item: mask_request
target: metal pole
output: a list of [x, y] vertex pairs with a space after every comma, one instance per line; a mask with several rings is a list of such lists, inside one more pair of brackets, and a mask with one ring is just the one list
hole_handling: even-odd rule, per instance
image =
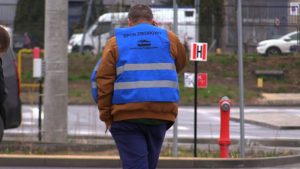
[[[172, 155], [175, 157], [177, 157], [178, 153], [178, 122], [177, 118], [176, 118], [173, 128], [173, 150]], [[173, 16], [173, 24], [174, 22], [173, 30], [175, 34], [178, 34], [178, 7], [177, 0], [173, 0], [173, 11], [174, 9]]]
[[87, 13], [85, 19], [85, 23], [83, 33], [83, 35], [80, 48], [80, 53], [83, 53], [84, 46], [85, 36], [86, 38], [86, 33], [87, 29], [90, 16], [91, 12], [91, 8], [92, 6], [93, 0], [89, 0], [88, 8]]
[[38, 122], [38, 140], [41, 141], [42, 139], [42, 116], [41, 118], [42, 110], [42, 98], [43, 88], [42, 86], [43, 82], [43, 78], [40, 78], [39, 81], [39, 104], [38, 102], [39, 107]]
[[200, 21], [199, 23], [200, 17], [200, 0], [195, 0], [196, 17], [196, 23], [195, 21], [196, 25], [195, 35], [196, 39], [195, 37], [196, 42], [198, 42], [200, 38], [199, 39], [200, 25]]
[[194, 157], [197, 157], [197, 82], [198, 64], [196, 60], [194, 66], [196, 67], [194, 68], [195, 70], [194, 83], [195, 81], [194, 86]]
[[[198, 67], [198, 63], [196, 60], [194, 63], [194, 97], [194, 157], [197, 157], [197, 81]], [[195, 37], [196, 42], [198, 42], [200, 38], [199, 39], [200, 24], [199, 19], [200, 21], [200, 0], [195, 0], [196, 16], [196, 32], [195, 34], [196, 38]]]
[[300, 16], [299, 18], [300, 14], [300, 5], [298, 5], [298, 9], [297, 7], [298, 11], [297, 16], [297, 33], [298, 31], [297, 36], [297, 45], [295, 53], [299, 53], [300, 51], [300, 37], [299, 33], [300, 29], [300, 24], [299, 26], [300, 22]]
[[243, 66], [243, 50], [242, 41], [243, 43], [242, 36], [242, 2], [241, 0], [237, 0], [237, 22], [238, 40], [238, 48], [239, 66], [239, 83], [240, 101], [240, 149], [241, 157], [243, 158], [245, 157], [244, 146], [244, 140], [245, 136], [244, 129], [244, 91]]

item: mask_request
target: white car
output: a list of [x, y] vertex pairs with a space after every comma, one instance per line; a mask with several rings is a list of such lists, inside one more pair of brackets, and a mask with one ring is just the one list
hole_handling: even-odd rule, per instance
[[300, 36], [299, 32], [291, 32], [277, 39], [264, 40], [264, 41], [259, 42], [256, 49], [259, 54], [270, 56], [270, 55], [274, 55], [287, 54], [293, 52], [290, 50], [294, 47], [297, 47], [297, 39], [300, 38], [299, 36]]

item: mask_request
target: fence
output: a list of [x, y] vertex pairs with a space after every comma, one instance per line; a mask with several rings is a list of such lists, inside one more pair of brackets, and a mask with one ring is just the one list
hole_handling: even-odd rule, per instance
[[[243, 41], [246, 52], [255, 52], [255, 48], [258, 42], [264, 40], [278, 37], [290, 32], [298, 30], [300, 21], [297, 7], [299, 0], [295, 0], [295, 2], [275, 0], [259, 1], [261, 0], [243, 0]], [[200, 23], [200, 39], [209, 43], [212, 52], [216, 48], [222, 48], [223, 51], [234, 52], [236, 45], [236, 29], [235, 0], [224, 0], [224, 5], [222, 9], [222, 20], [212, 13], [208, 18], [201, 18]], [[22, 26], [17, 24], [17, 28], [14, 31], [14, 40], [13, 47], [17, 50], [24, 46], [24, 34], [26, 31], [31, 39], [31, 47], [36, 46], [43, 47], [43, 23], [40, 19], [36, 22], [34, 22]], [[114, 27], [122, 27], [127, 25], [126, 18], [128, 16], [125, 15], [118, 19], [117, 15], [110, 17], [116, 17], [110, 23], [106, 22], [94, 32], [90, 30], [86, 33], [102, 35], [104, 37], [93, 36], [94, 46], [96, 53], [102, 50], [108, 38], [112, 36]], [[185, 10], [184, 14], [179, 13], [179, 35], [182, 42], [191, 41], [195, 40], [196, 23], [195, 10], [190, 12], [186, 11], [189, 8], [179, 6], [180, 10]], [[70, 2], [69, 13], [69, 35], [75, 34], [83, 31], [84, 19], [88, 3], [83, 1]], [[99, 1], [95, 1], [89, 20], [89, 28], [93, 28], [92, 27], [103, 13], [116, 13], [128, 11], [130, 4], [123, 4], [113, 5], [106, 2], [106, 7]], [[2, 4], [0, 7], [0, 23], [7, 25], [13, 28], [14, 26], [13, 18], [15, 17], [16, 4]], [[171, 6], [162, 8], [154, 6], [159, 15], [154, 16], [157, 21], [162, 20], [162, 27], [172, 29], [173, 26]], [[74, 46], [74, 51], [78, 51], [78, 46]], [[190, 9], [195, 8], [191, 5]], [[184, 20], [189, 17], [192, 19]], [[180, 19], [181, 15], [184, 17]]]
[[[278, 1], [244, 0], [243, 9], [243, 38], [245, 47], [245, 51], [253, 53], [258, 42], [267, 39], [282, 35], [297, 30], [300, 22], [299, 18], [292, 5], [288, 4], [288, 1]], [[236, 48], [236, 12], [234, 0], [224, 0], [224, 5], [222, 8], [222, 21], [217, 16], [212, 14], [205, 20], [200, 21], [200, 39], [209, 43], [211, 54], [218, 48], [222, 48], [222, 51], [233, 53]], [[221, 57], [214, 57], [206, 64], [201, 65], [201, 69], [209, 72], [209, 87], [201, 92], [201, 103], [213, 96], [216, 98], [220, 95], [228, 95], [237, 100], [236, 95], [232, 94], [238, 87], [236, 83], [237, 79], [237, 74], [236, 69], [228, 69], [232, 67], [237, 67], [235, 58], [227, 56]], [[90, 55], [83, 56], [78, 54], [70, 54], [69, 61], [69, 96], [71, 103], [78, 104], [93, 104], [89, 89], [90, 89], [89, 77], [92, 70], [92, 66], [97, 62], [99, 55], [96, 56]], [[114, 35], [114, 28], [127, 26], [127, 15], [123, 12], [128, 10], [128, 5], [118, 7], [114, 6], [108, 6], [105, 12], [92, 12], [87, 33], [93, 41], [97, 54], [102, 50], [108, 38]], [[85, 115], [80, 107], [73, 106], [69, 113], [69, 134], [73, 136], [95, 136], [104, 135], [104, 126], [98, 119], [98, 111], [96, 105], [85, 107]], [[20, 138], [25, 140], [28, 133], [37, 134], [37, 109], [36, 105], [38, 96], [36, 89], [30, 89], [22, 93], [23, 97], [24, 107], [24, 119], [20, 129], [10, 131], [9, 133], [20, 133], [25, 137]], [[286, 65], [295, 66], [294, 70], [285, 75], [285, 79], [281, 81], [271, 79], [270, 82], [265, 82], [266, 87], [265, 91], [276, 92], [284, 91], [289, 92], [291, 88], [296, 92], [300, 92], [299, 85], [299, 80], [293, 78], [294, 76], [288, 76], [292, 73], [299, 75], [294, 71], [298, 71], [299, 61], [284, 59], [277, 61], [273, 58], [269, 58], [274, 60], [279, 65], [276, 68], [285, 69]], [[195, 41], [196, 21], [196, 12], [194, 7], [180, 7], [179, 12], [178, 34], [180, 39], [188, 49], [189, 43]], [[82, 32], [85, 15], [86, 3], [77, 5], [74, 10], [70, 4], [70, 16], [69, 29], [70, 35]], [[173, 26], [173, 13], [171, 7], [153, 7], [158, 26], [171, 30]], [[255, 65], [256, 60], [246, 60], [246, 63], [252, 67], [245, 69], [247, 79], [246, 87], [252, 97], [259, 97], [259, 92], [255, 86], [256, 78], [252, 76], [253, 69], [264, 66], [267, 64]], [[24, 66], [21, 68], [24, 73], [23, 78], [31, 76], [32, 56], [24, 56]], [[34, 23], [28, 28], [30, 36], [34, 35], [36, 31], [44, 33], [39, 23]], [[186, 89], [181, 89], [184, 94], [182, 99], [189, 97], [184, 104], [189, 104], [192, 96], [191, 92]], [[102, 5], [96, 4], [95, 9], [103, 9]], [[269, 69], [274, 69], [276, 64], [267, 65]], [[95, 23], [101, 15], [103, 20], [99, 23]], [[15, 32], [13, 33], [21, 35], [21, 41], [24, 32]], [[38, 42], [33, 44], [42, 44], [44, 41], [39, 39]], [[278, 83], [277, 88], [272, 88], [273, 83]], [[27, 78], [28, 82], [32, 82], [33, 79]], [[187, 70], [192, 70], [194, 67], [188, 67]], [[82, 15], [72, 15], [79, 12]], [[14, 45], [18, 44], [19, 41], [15, 41]], [[16, 52], [20, 48], [15, 48]]]
[[[259, 1], [253, 0], [255, 1], [244, 1], [243, 8], [243, 41], [246, 52], [251, 51], [253, 52], [258, 42], [262, 41], [262, 40], [278, 38], [279, 37], [290, 32], [297, 31], [299, 28], [299, 17], [298, 10], [293, 6], [286, 1]], [[224, 20], [225, 22], [222, 35], [223, 43], [222, 43], [224, 48], [230, 48], [234, 49], [236, 45], [236, 21], [235, 6], [232, 1], [224, 1], [228, 3], [224, 7]]]
[[[255, 52], [255, 48], [258, 42], [268, 39], [277, 38], [285, 34], [298, 30], [299, 20], [297, 7], [297, 3], [289, 3], [288, 1], [270, 0], [266, 1], [252, 0], [243, 0], [243, 39], [244, 47], [246, 52]], [[205, 18], [201, 17], [200, 22], [200, 33], [199, 31], [200, 40], [207, 42], [210, 46], [210, 51], [213, 52], [217, 48], [222, 48], [222, 50], [230, 53], [235, 51], [237, 42], [236, 29], [236, 9], [234, 0], [224, 0], [224, 5], [221, 12], [222, 16], [218, 15], [212, 11], [211, 15], [207, 14], [206, 13]], [[122, 27], [127, 26], [127, 13], [120, 14], [120, 10], [124, 11], [128, 10], [128, 6], [123, 6], [121, 7], [111, 7], [107, 10], [106, 15], [111, 14], [112, 19], [107, 20], [102, 27], [98, 25], [98, 37], [94, 36], [93, 41], [100, 47], [97, 47], [97, 52], [102, 50], [105, 43], [109, 37], [113, 36], [113, 29], [117, 27]], [[179, 8], [179, 17], [178, 34], [182, 42], [185, 43], [188, 41], [194, 41], [196, 33], [196, 12], [194, 7], [189, 8], [183, 7]], [[172, 29], [173, 25], [172, 16], [173, 16], [172, 7], [153, 7], [154, 15], [154, 19], [163, 24], [159, 26], [169, 29]], [[94, 22], [99, 18], [93, 15], [89, 18], [94, 18]], [[91, 34], [91, 29], [86, 33]], [[180, 14], [182, 10], [184, 13]], [[95, 41], [101, 41], [98, 43]]]

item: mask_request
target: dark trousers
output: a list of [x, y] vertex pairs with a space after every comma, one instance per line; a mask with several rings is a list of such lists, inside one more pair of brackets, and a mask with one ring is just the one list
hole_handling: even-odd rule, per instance
[[140, 123], [122, 121], [120, 122], [113, 122], [112, 127], [111, 125], [110, 131], [116, 143], [120, 156], [122, 163], [123, 169], [155, 169], [158, 161], [161, 148], [165, 135], [167, 128], [167, 124], [164, 123], [159, 125], [148, 125]]

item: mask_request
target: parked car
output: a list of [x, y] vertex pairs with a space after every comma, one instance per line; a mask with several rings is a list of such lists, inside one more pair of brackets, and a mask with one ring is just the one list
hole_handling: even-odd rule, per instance
[[5, 89], [6, 93], [6, 97], [3, 104], [4, 110], [2, 113], [0, 110], [0, 143], [2, 140], [4, 129], [6, 129], [15, 128], [19, 126], [21, 122], [21, 109], [20, 92], [20, 88], [18, 76], [16, 63], [15, 54], [11, 47], [2, 55], [2, 67], [4, 75]]
[[257, 51], [257, 53], [268, 56], [273, 55], [278, 55], [291, 53], [292, 51], [291, 49], [295, 46], [297, 46], [297, 42], [300, 37], [298, 36], [300, 36], [299, 32], [291, 32], [277, 39], [264, 40], [264, 41], [259, 42], [256, 49]]
[[13, 41], [12, 46], [13, 44], [13, 49], [16, 53], [17, 52], [21, 49], [25, 47], [24, 40], [24, 35], [20, 34], [14, 34], [13, 37]]

